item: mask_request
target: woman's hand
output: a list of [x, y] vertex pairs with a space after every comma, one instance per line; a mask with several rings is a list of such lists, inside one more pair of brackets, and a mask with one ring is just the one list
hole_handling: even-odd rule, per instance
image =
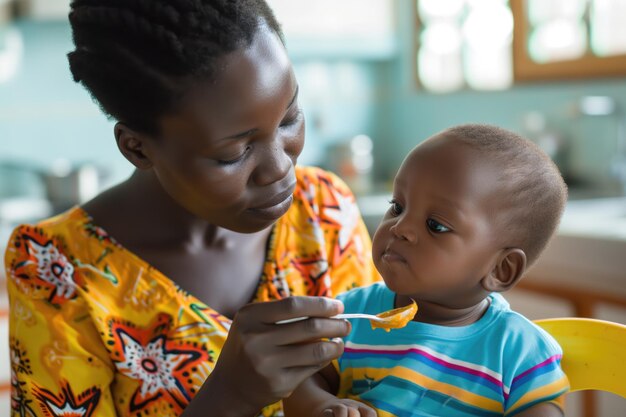
[[[347, 321], [328, 318], [343, 311], [343, 304], [339, 301], [322, 297], [290, 297], [279, 301], [249, 304], [243, 307], [235, 316], [226, 341], [215, 368], [197, 396], [205, 399], [195, 398], [183, 415], [189, 417], [198, 415], [209, 416], [212, 411], [221, 416], [254, 416], [263, 407], [287, 397], [304, 380], [328, 364], [343, 353], [343, 344], [341, 340], [321, 340], [341, 337], [349, 334], [350, 326]], [[311, 317], [305, 320], [282, 324], [275, 322], [304, 316]], [[211, 401], [210, 410], [200, 403], [208, 405]]]

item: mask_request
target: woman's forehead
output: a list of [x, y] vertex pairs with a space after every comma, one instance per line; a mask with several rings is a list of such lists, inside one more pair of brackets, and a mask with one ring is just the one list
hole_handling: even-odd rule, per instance
[[260, 112], [285, 111], [295, 93], [297, 84], [289, 58], [281, 41], [273, 31], [267, 29], [259, 31], [250, 46], [233, 52], [222, 57], [219, 72], [211, 80], [201, 80], [190, 86], [175, 113], [163, 118], [162, 125], [164, 131], [170, 128], [180, 129], [183, 124], [189, 126], [196, 130], [201, 130], [212, 137], [220, 138], [230, 136], [242, 129], [253, 129], [254, 121], [270, 114], [261, 115]]

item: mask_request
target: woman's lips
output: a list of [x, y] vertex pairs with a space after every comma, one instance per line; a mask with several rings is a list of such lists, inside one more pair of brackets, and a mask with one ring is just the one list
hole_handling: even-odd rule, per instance
[[287, 212], [293, 201], [293, 193], [295, 188], [295, 184], [286, 190], [278, 194], [273, 198], [262, 204], [256, 207], [250, 208], [247, 211], [258, 217], [268, 219], [278, 219]]
[[256, 216], [269, 219], [278, 219], [287, 212], [293, 201], [293, 195], [289, 195], [286, 199], [273, 206], [261, 208], [254, 208], [248, 210]]

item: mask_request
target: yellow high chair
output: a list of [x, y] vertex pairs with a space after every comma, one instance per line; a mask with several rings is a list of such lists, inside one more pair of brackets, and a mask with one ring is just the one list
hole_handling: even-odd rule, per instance
[[626, 326], [618, 323], [596, 319], [567, 317], [536, 320], [534, 322], [552, 335], [563, 349], [562, 367], [570, 382], [571, 387], [570, 392], [585, 390], [598, 390], [614, 393], [626, 399]]

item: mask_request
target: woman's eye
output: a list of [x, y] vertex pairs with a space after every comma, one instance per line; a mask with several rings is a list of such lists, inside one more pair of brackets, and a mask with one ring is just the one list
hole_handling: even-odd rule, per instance
[[300, 119], [302, 115], [302, 110], [298, 109], [295, 115], [287, 120], [283, 121], [280, 125], [280, 127], [287, 127], [296, 124]]
[[389, 202], [391, 206], [389, 210], [390, 214], [394, 216], [397, 216], [401, 214], [403, 210], [401, 205], [397, 202], [394, 200], [389, 201]]
[[451, 229], [433, 219], [427, 219], [427, 225], [429, 229], [433, 232], [438, 233], [444, 233], [449, 232], [452, 230]]
[[234, 158], [229, 159], [225, 160], [218, 160], [219, 165], [231, 165], [241, 161], [248, 152], [250, 148], [250, 146], [249, 146], [245, 148], [245, 149], [240, 155]]

